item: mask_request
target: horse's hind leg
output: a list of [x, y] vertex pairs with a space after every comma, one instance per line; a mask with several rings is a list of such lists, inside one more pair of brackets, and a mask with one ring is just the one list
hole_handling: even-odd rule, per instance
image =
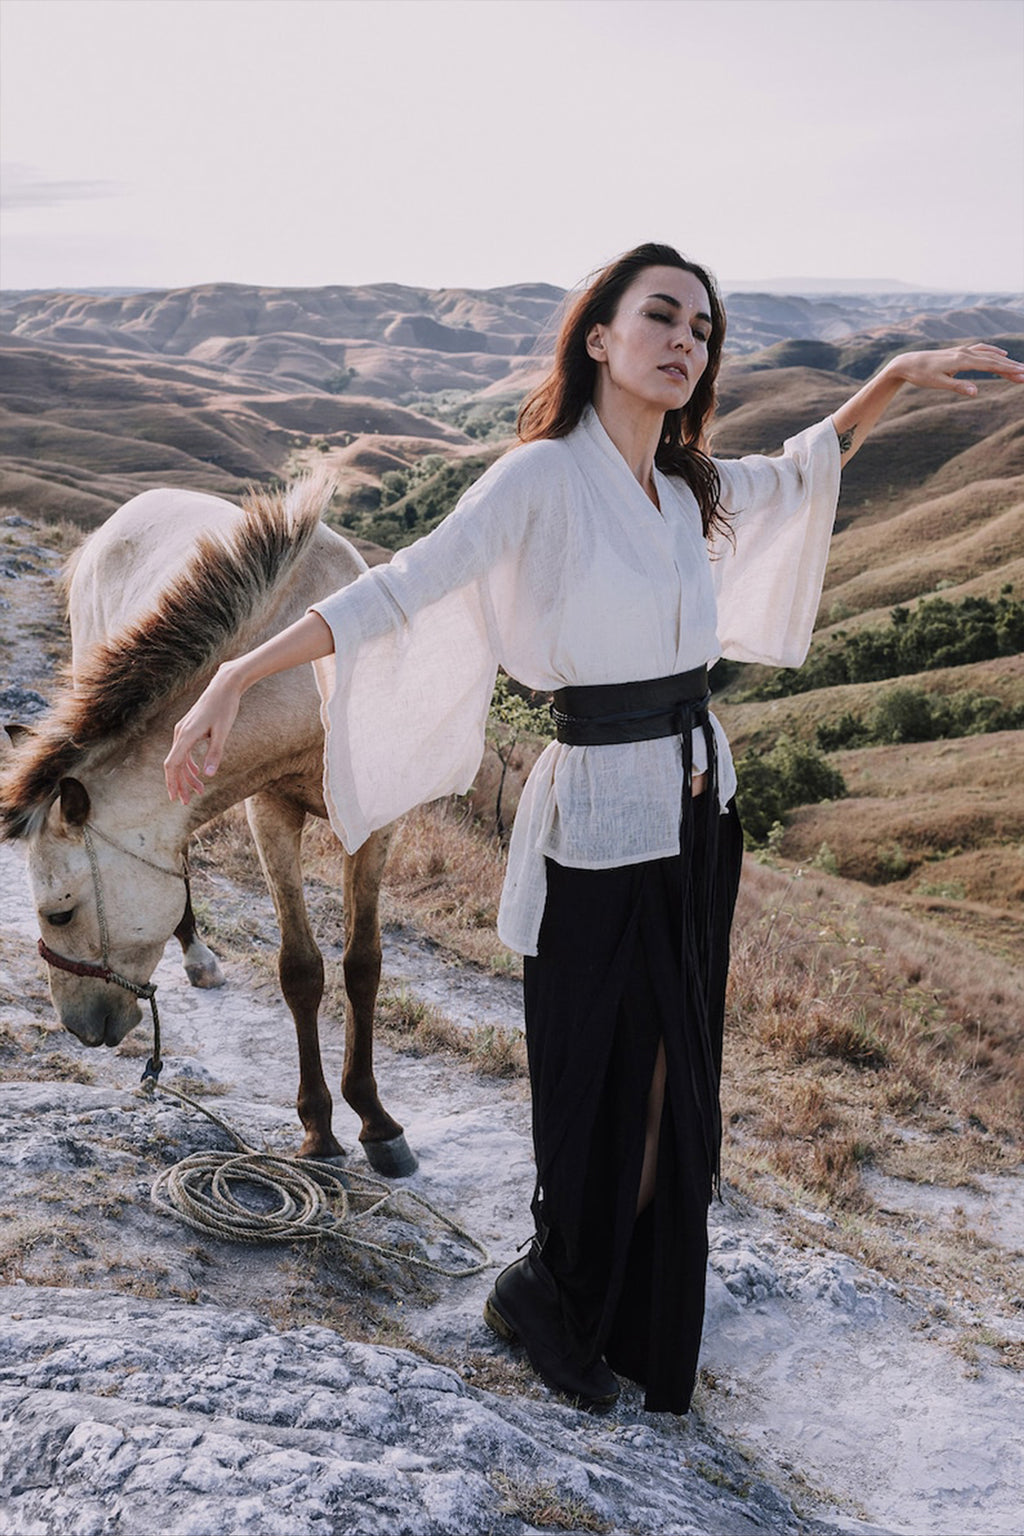
[[174, 932], [183, 950], [183, 964], [191, 985], [198, 988], [213, 989], [225, 985], [225, 979], [215, 955], [199, 938], [188, 885], [186, 883], [186, 902], [183, 916]]
[[347, 997], [346, 1042], [342, 1089], [346, 1101], [362, 1120], [360, 1142], [374, 1171], [396, 1178], [412, 1173], [417, 1165], [400, 1126], [381, 1106], [373, 1070], [373, 1021], [381, 967], [381, 949], [379, 919], [379, 892], [390, 834], [385, 830], [372, 835], [354, 855], [345, 857], [344, 904], [346, 923], [344, 966]]
[[324, 963], [310, 926], [303, 893], [300, 854], [301, 834], [306, 812], [291, 801], [266, 790], [246, 800], [246, 813], [280, 926], [279, 975], [282, 993], [296, 1025], [300, 1072], [297, 1109], [306, 1133], [298, 1155], [321, 1158], [343, 1155], [343, 1150], [331, 1132], [332, 1100], [323, 1073], [318, 1034], [318, 1013], [324, 986]]

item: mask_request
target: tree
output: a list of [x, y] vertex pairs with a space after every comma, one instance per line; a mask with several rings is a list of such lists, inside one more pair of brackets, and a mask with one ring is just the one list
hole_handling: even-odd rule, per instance
[[549, 709], [531, 702], [516, 690], [507, 675], [499, 671], [496, 681], [487, 723], [487, 739], [501, 762], [501, 772], [496, 796], [495, 829], [498, 839], [504, 843], [506, 832], [502, 811], [502, 797], [507, 774], [515, 748], [522, 736], [550, 736], [552, 728]]

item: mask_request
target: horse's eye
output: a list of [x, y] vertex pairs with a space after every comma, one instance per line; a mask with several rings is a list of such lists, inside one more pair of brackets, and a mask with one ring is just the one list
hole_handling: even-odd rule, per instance
[[74, 914], [74, 908], [69, 910], [53, 912], [47, 915], [47, 922], [51, 925], [57, 927], [62, 927], [68, 924], [71, 920]]

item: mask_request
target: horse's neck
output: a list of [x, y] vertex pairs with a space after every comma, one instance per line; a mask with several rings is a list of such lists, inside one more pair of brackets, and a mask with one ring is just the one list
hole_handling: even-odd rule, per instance
[[102, 832], [118, 838], [127, 830], [145, 832], [148, 853], [166, 862], [175, 863], [187, 844], [190, 828], [189, 810], [179, 803], [170, 801], [163, 776], [161, 753], [151, 742], [132, 748], [120, 762], [82, 776], [91, 799], [90, 818]]

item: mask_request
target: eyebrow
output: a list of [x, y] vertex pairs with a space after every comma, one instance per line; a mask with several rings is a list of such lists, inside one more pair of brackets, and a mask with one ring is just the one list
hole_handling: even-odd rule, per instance
[[[676, 298], [670, 295], [662, 293], [656, 293], [648, 296], [648, 300], [652, 299], [659, 300], [666, 303], [677, 311], [681, 311], [683, 306]], [[709, 313], [702, 311], [695, 312], [694, 318], [705, 320], [709, 325], [713, 325], [713, 318]]]

